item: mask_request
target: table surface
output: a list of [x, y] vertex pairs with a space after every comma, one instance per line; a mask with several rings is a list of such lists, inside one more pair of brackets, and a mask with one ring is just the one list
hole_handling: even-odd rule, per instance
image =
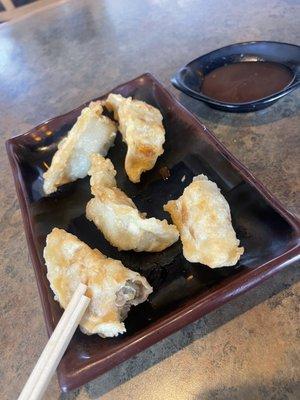
[[[299, 214], [299, 163], [297, 171], [297, 157], [299, 153], [300, 93], [295, 92], [265, 110], [250, 114], [233, 114], [216, 111], [180, 93], [171, 87], [169, 79], [176, 69], [198, 56], [212, 50], [232, 43], [253, 40], [271, 40], [295, 43], [300, 43], [300, 2], [291, 0], [281, 1], [259, 0], [241, 1], [139, 0], [113, 1], [65, 1], [22, 19], [0, 25], [0, 128], [1, 134], [0, 163], [0, 218], [1, 222], [0, 271], [1, 302], [0, 313], [0, 383], [2, 399], [13, 399], [17, 397], [47, 340], [41, 307], [27, 249], [19, 207], [4, 147], [4, 140], [14, 135], [21, 134], [43, 121], [68, 111], [88, 100], [108, 91], [115, 86], [148, 71], [153, 73], [179, 98], [180, 102], [199, 117], [216, 135], [279, 199], [291, 211]], [[263, 284], [146, 350], [78, 390], [61, 396], [55, 376], [45, 394], [45, 399], [94, 399], [100, 397], [105, 400], [132, 399], [197, 399], [236, 400], [271, 399], [275, 400], [300, 399], [299, 326], [299, 267], [294, 265], [279, 273]]]

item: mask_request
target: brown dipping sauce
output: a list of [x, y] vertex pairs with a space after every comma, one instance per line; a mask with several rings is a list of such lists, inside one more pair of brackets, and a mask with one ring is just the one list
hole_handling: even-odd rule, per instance
[[269, 62], [240, 62], [233, 64], [225, 65], [212, 71], [205, 76], [201, 88], [201, 92], [208, 97], [221, 101], [229, 103], [246, 103], [266, 97], [284, 89], [292, 81], [294, 76], [291, 70], [280, 64]]

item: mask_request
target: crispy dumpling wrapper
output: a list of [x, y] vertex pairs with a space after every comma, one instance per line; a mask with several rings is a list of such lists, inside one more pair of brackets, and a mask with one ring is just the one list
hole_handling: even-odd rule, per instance
[[123, 322], [131, 306], [144, 302], [153, 290], [145, 278], [138, 273], [124, 267], [121, 261], [112, 259], [105, 256], [97, 249], [92, 249], [73, 235], [55, 227], [47, 237], [44, 255], [48, 271], [47, 275], [51, 288], [55, 294], [54, 298], [60, 303], [61, 307], [66, 308], [75, 290], [80, 282], [86, 284], [88, 288], [86, 294], [92, 299], [80, 323], [81, 330], [88, 335], [97, 334], [103, 337], [112, 337], [127, 331]]
[[91, 157], [91, 168], [89, 172], [91, 176], [91, 189], [92, 193], [95, 197], [88, 202], [86, 209], [86, 215], [89, 220], [93, 221], [98, 228], [109, 242], [120, 250], [128, 250], [154, 252], [161, 251], [168, 247], [178, 240], [179, 236], [178, 230], [175, 226], [170, 224], [165, 220], [162, 221], [155, 218], [146, 218], [145, 214], [139, 212], [134, 203], [126, 194], [116, 187], [116, 182], [115, 178], [116, 172], [110, 160], [94, 153]]
[[44, 191], [47, 195], [56, 191], [59, 186], [76, 180], [79, 178], [84, 178], [87, 174], [90, 167], [90, 154], [97, 152], [105, 156], [108, 150], [113, 144], [116, 134], [116, 124], [107, 117], [102, 115], [103, 109], [100, 102], [91, 102], [88, 107], [85, 107], [82, 111], [76, 122], [68, 134], [58, 145], [58, 149], [54, 155], [49, 169], [44, 174]]
[[140, 181], [141, 174], [145, 171], [151, 170], [154, 166], [158, 158], [163, 152], [163, 144], [165, 141], [165, 131], [162, 122], [162, 115], [158, 109], [142, 101], [132, 99], [131, 97], [125, 98], [118, 94], [110, 94], [105, 103], [107, 109], [114, 112], [114, 117], [119, 123], [119, 130], [122, 134], [123, 140], [127, 145], [127, 152], [125, 162], [125, 170], [130, 180], [135, 183]]
[[244, 251], [244, 247], [239, 247], [240, 241], [236, 238], [236, 234], [233, 228], [231, 220], [230, 208], [226, 200], [215, 183], [211, 181], [204, 175], [198, 175], [193, 181], [184, 191], [181, 197], [176, 200], [169, 201], [163, 208], [170, 213], [174, 224], [177, 226], [183, 246], [183, 253], [185, 258], [190, 262], [201, 263], [210, 267], [215, 268], [235, 265]]

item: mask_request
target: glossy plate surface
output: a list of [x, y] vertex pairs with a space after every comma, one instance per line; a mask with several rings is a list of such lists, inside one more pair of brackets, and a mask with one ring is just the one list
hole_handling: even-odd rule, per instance
[[[89, 245], [97, 248], [108, 256], [119, 259], [128, 267], [147, 277], [154, 290], [148, 302], [132, 308], [126, 321], [127, 333], [117, 338], [103, 339], [97, 336], [87, 336], [77, 330], [58, 368], [59, 382], [63, 390], [73, 389], [85, 383], [161, 339], [200, 317], [262, 281], [297, 258], [299, 254], [299, 222], [278, 203], [263, 187], [192, 114], [179, 104], [153, 76], [146, 74], [111, 91], [146, 101], [160, 109], [163, 115], [166, 132], [165, 152], [159, 159], [154, 169], [142, 175], [141, 184], [132, 184], [126, 177], [123, 166], [126, 148], [118, 134], [115, 145], [108, 154], [117, 169], [117, 180], [119, 187], [132, 197], [140, 210], [159, 218], [168, 218], [162, 207], [168, 200], [179, 196], [195, 175], [203, 173], [218, 184], [230, 205], [234, 226], [245, 252], [237, 266], [213, 270], [200, 264], [192, 264], [183, 259], [180, 241], [161, 253], [119, 252], [109, 245], [94, 225], [85, 218], [85, 206], [90, 197], [89, 179], [85, 178], [64, 186], [55, 194], [47, 198], [43, 197], [42, 186], [43, 182], [42, 175], [57, 148], [57, 144], [73, 125], [85, 105], [42, 124], [25, 134], [8, 140], [6, 144], [21, 208], [30, 253], [36, 276], [48, 333], [51, 334], [63, 311], [54, 300], [46, 276], [46, 270], [42, 254], [47, 234], [56, 226], [75, 234]], [[171, 173], [169, 179], [163, 180], [162, 167], [167, 167]]]
[[[300, 86], [300, 47], [296, 45], [285, 43], [265, 41], [252, 42], [238, 43], [221, 48], [199, 57], [189, 63], [178, 71], [171, 80], [172, 84], [178, 89], [195, 99], [200, 100], [217, 109], [234, 112], [250, 112], [259, 110], [268, 107], [281, 98]], [[247, 103], [228, 103], [217, 100], [204, 95], [201, 91], [202, 83], [205, 75], [217, 68], [226, 65], [239, 62], [248, 62], [269, 62], [282, 64], [292, 71], [294, 78], [290, 85], [282, 90], [267, 97]]]

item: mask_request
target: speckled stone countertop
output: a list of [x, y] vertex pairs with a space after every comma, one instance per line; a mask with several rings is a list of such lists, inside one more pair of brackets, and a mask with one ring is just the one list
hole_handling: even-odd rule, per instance
[[[1, 133], [0, 174], [1, 179], [0, 200], [0, 266], [1, 305], [0, 310], [0, 399], [16, 399], [47, 340], [40, 302], [28, 253], [17, 199], [4, 147], [4, 140], [14, 135], [22, 133], [47, 119], [63, 113], [146, 71], [152, 72], [173, 92], [186, 107], [197, 115], [217, 136], [279, 199], [291, 211], [299, 214], [299, 165], [296, 160], [299, 155], [300, 93], [294, 92], [266, 110], [250, 114], [229, 114], [213, 110], [201, 103], [182, 95], [171, 86], [169, 80], [174, 71], [188, 61], [209, 51], [231, 43], [252, 40], [271, 40], [295, 43], [300, 43], [300, 4], [298, 0], [274, 1], [267, 0], [231, 1], [149, 0], [103, 1], [76, 0], [62, 2], [19, 20], [0, 25], [0, 129]], [[247, 400], [264, 399], [283, 400], [300, 398], [299, 323], [299, 266], [294, 265], [281, 272], [263, 284], [146, 350], [80, 389], [61, 396], [55, 376], [45, 394], [45, 399], [95, 399], [100, 397], [106, 400], [131, 399], [152, 400], [162, 399]]]

